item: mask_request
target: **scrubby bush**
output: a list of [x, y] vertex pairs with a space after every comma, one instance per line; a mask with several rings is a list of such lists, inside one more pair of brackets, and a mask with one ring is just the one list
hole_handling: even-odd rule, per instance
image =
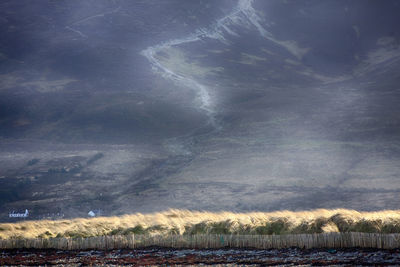
[[147, 232], [145, 228], [141, 225], [137, 225], [137, 226], [130, 228], [126, 229], [123, 233], [124, 235], [133, 234], [145, 234]]
[[211, 234], [230, 234], [230, 225], [229, 221], [222, 221], [224, 222], [219, 222], [211, 223], [209, 227], [208, 233]]
[[119, 227], [115, 229], [114, 229], [107, 234], [108, 235], [122, 235], [139, 234], [146, 234], [148, 231], [142, 225], [138, 225], [134, 227], [126, 228]]
[[206, 234], [207, 232], [207, 224], [206, 222], [202, 222], [197, 224], [191, 225], [186, 225], [185, 228], [184, 234], [194, 235], [195, 234]]
[[76, 238], [84, 238], [92, 236], [92, 235], [84, 231], [67, 231], [69, 232], [65, 232], [64, 235], [65, 237]]
[[354, 220], [351, 218], [342, 214], [336, 214], [332, 216], [331, 216], [329, 220], [334, 223], [335, 223], [338, 228], [340, 232], [350, 232], [352, 229], [352, 225], [354, 225]]
[[256, 227], [255, 229], [255, 233], [260, 235], [264, 235], [281, 234], [289, 233], [290, 227], [291, 226], [287, 219], [281, 218], [265, 223], [265, 225]]
[[382, 225], [382, 221], [380, 220], [367, 220], [363, 219], [355, 223], [355, 225], [351, 227], [351, 229], [354, 233], [355, 232], [376, 233], [381, 232]]
[[388, 222], [383, 224], [381, 228], [381, 232], [384, 233], [400, 233], [400, 220], [394, 221], [396, 220], [391, 220]]

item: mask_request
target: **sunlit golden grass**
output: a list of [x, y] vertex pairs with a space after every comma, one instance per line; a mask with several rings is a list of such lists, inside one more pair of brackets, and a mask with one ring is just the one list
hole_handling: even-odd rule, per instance
[[320, 233], [325, 232], [366, 232], [389, 233], [400, 233], [400, 210], [389, 210], [373, 212], [360, 212], [352, 210], [340, 209], [331, 210], [317, 209], [319, 210], [295, 212], [290, 211], [238, 213], [228, 212], [214, 212], [179, 210], [170, 210], [162, 212], [145, 214], [138, 213], [116, 217], [81, 218], [68, 220], [50, 220], [26, 221], [15, 223], [6, 223], [0, 224], [0, 239], [21, 238], [52, 237], [84, 237], [105, 235], [144, 234], [253, 234], [261, 235], [268, 234]]

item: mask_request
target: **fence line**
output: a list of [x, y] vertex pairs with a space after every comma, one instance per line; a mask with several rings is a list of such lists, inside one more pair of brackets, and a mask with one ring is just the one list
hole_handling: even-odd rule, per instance
[[128, 249], [141, 248], [151, 246], [156, 246], [174, 248], [195, 248], [199, 249], [206, 248], [252, 248], [263, 249], [296, 247], [303, 248], [351, 248], [355, 247], [366, 248], [389, 249], [400, 248], [400, 234], [362, 233], [348, 232], [350, 233], [331, 233], [309, 234], [269, 235], [203, 235], [126, 235], [104, 236], [81, 238], [54, 238], [14, 239], [0, 240], [0, 249], [30, 248], [43, 249], [80, 250], [92, 249], [105, 250], [130, 248]]

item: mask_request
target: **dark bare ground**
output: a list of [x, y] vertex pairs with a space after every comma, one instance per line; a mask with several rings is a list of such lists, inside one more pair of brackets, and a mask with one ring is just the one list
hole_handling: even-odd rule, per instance
[[13, 250], [4, 250], [0, 252], [0, 266], [98, 266], [128, 266], [175, 265], [209, 265], [230, 266], [235, 265], [248, 266], [292, 266], [296, 265], [311, 266], [364, 266], [368, 265], [391, 266], [396, 266], [400, 265], [400, 249], [394, 250], [351, 249], [338, 250], [328, 249], [316, 249], [306, 250], [294, 248], [286, 249], [261, 250], [249, 249], [222, 249], [214, 250], [204, 249], [200, 250], [188, 249], [170, 249], [154, 247], [152, 248], [129, 250], [96, 251], [92, 250], [88, 251], [31, 250], [27, 249]]

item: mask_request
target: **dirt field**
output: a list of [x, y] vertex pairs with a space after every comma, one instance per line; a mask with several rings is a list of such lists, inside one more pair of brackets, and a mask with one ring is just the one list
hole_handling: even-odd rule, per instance
[[238, 263], [242, 266], [262, 266], [269, 265], [281, 266], [304, 265], [302, 266], [315, 265], [326, 266], [330, 265], [341, 266], [374, 265], [397, 266], [400, 264], [400, 250], [376, 250], [354, 249], [339, 250], [329, 249], [310, 250], [292, 249], [271, 250], [233, 249], [205, 250], [175, 250], [159, 248], [151, 248], [138, 250], [88, 251], [68, 251], [46, 250], [4, 250], [0, 252], [0, 266], [25, 266], [40, 265], [63, 266], [83, 266], [87, 265], [106, 266], [117, 266], [115, 265], [136, 266], [167, 265], [208, 265], [231, 266]]

